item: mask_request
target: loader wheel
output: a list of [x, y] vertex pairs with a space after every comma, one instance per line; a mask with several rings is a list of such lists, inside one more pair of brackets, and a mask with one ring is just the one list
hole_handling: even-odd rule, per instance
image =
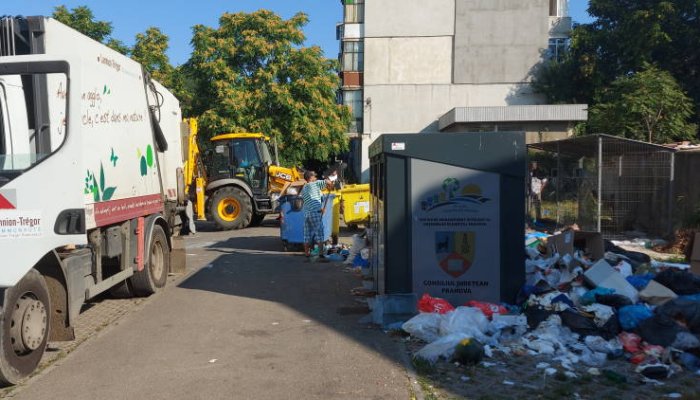
[[45, 350], [50, 327], [48, 315], [51, 309], [50, 305], [48, 288], [44, 279], [38, 271], [32, 269], [14, 286], [0, 291], [0, 299], [2, 303], [2, 311], [0, 331], [0, 385], [10, 385], [15, 384], [32, 373], [40, 362]]
[[212, 197], [211, 204], [211, 213], [213, 221], [223, 230], [241, 229], [250, 225], [253, 213], [251, 201], [250, 197], [239, 188], [229, 186], [217, 190]]
[[162, 227], [156, 224], [153, 229], [150, 246], [146, 255], [146, 263], [142, 271], [136, 271], [131, 278], [131, 288], [135, 296], [147, 296], [156, 292], [165, 286], [169, 272], [170, 260], [170, 250], [166, 235]]

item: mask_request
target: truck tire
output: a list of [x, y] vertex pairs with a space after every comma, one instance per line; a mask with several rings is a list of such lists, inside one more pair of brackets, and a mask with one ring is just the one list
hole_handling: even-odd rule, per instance
[[251, 222], [253, 212], [251, 200], [249, 196], [239, 188], [230, 186], [226, 186], [216, 191], [211, 198], [210, 211], [212, 218], [219, 228], [226, 230], [240, 229], [248, 227]]
[[142, 271], [136, 271], [131, 278], [131, 288], [134, 295], [143, 297], [153, 294], [166, 285], [170, 262], [170, 250], [165, 232], [161, 226], [155, 225], [153, 228], [151, 242], [146, 254], [146, 262]]
[[44, 279], [38, 271], [32, 269], [14, 286], [0, 291], [0, 301], [2, 301], [2, 315], [0, 319], [0, 384], [5, 385], [15, 384], [32, 373], [40, 362], [45, 350], [50, 327], [49, 313], [51, 309], [48, 288]]

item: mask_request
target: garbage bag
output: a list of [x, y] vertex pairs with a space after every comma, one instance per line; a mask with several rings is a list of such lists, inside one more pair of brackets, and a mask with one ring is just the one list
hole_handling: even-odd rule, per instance
[[439, 329], [443, 316], [437, 313], [420, 313], [409, 320], [402, 325], [402, 329], [410, 335], [426, 342], [431, 343], [440, 338]]
[[579, 334], [583, 337], [588, 336], [600, 336], [608, 340], [609, 340], [616, 336], [620, 331], [619, 323], [616, 318], [612, 317], [601, 327], [597, 326], [593, 319], [585, 316], [571, 309], [568, 309], [559, 314], [562, 320], [562, 324], [570, 329], [574, 332]]
[[700, 348], [700, 339], [696, 336], [689, 332], [679, 332], [676, 336], [676, 340], [672, 343], [671, 347], [681, 350], [687, 350], [696, 349]]
[[675, 341], [678, 333], [687, 331], [684, 327], [679, 324], [672, 318], [666, 315], [658, 313], [656, 313], [650, 318], [648, 318], [640, 322], [637, 328], [637, 331], [644, 341], [654, 345], [658, 345], [666, 347], [672, 345]]
[[444, 314], [450, 311], [454, 310], [454, 308], [447, 300], [440, 298], [435, 298], [426, 293], [425, 293], [418, 302], [418, 307], [419, 311], [429, 313], [435, 312], [440, 314]]
[[632, 305], [621, 307], [618, 311], [618, 318], [622, 329], [626, 331], [634, 330], [641, 322], [653, 316], [653, 312], [645, 305]]
[[640, 265], [651, 262], [651, 258], [646, 254], [640, 252], [630, 251], [624, 249], [620, 247], [615, 245], [609, 240], [604, 240], [605, 251], [615, 253], [622, 256], [626, 257], [629, 261], [635, 271]]
[[638, 335], [633, 333], [627, 332], [621, 332], [618, 338], [619, 338], [624, 350], [630, 353], [635, 354], [641, 352], [641, 344], [642, 338]]
[[693, 354], [687, 352], [683, 352], [679, 357], [679, 361], [682, 366], [688, 370], [693, 372], [700, 371], [700, 358], [699, 358]]
[[644, 289], [652, 279], [654, 279], [655, 275], [650, 273], [642, 275], [634, 275], [626, 277], [626, 279], [635, 289], [640, 290]]
[[415, 354], [415, 357], [425, 360], [432, 364], [436, 362], [441, 357], [449, 360], [454, 353], [456, 347], [463, 339], [471, 339], [474, 337], [464, 333], [455, 333], [443, 337], [425, 346]]
[[668, 269], [657, 274], [654, 280], [665, 286], [678, 295], [691, 295], [700, 293], [700, 277], [697, 276], [689, 272], [676, 269]]
[[603, 287], [597, 287], [589, 291], [580, 297], [580, 304], [585, 305], [590, 305], [596, 303], [596, 295], [607, 295], [614, 294], [616, 290]]
[[673, 319], [682, 321], [692, 333], [700, 334], [700, 303], [692, 301], [680, 299], [675, 299], [665, 303], [657, 308], [655, 311], [658, 314], [665, 315]]
[[620, 341], [617, 337], [607, 340], [599, 336], [587, 336], [584, 340], [584, 342], [589, 349], [594, 352], [602, 353], [606, 354], [611, 357], [618, 357], [622, 355], [623, 349], [622, 343]]
[[595, 297], [596, 302], [605, 305], [612, 307], [616, 309], [620, 309], [621, 307], [628, 306], [633, 304], [631, 300], [627, 296], [616, 294], [596, 294]]
[[456, 309], [445, 314], [440, 324], [439, 330], [440, 336], [447, 336], [456, 333], [464, 333], [486, 344], [487, 338], [485, 334], [489, 327], [489, 322], [485, 315], [478, 309], [470, 307], [457, 307]]
[[538, 327], [540, 323], [548, 319], [551, 315], [555, 314], [552, 310], [547, 310], [543, 307], [539, 306], [531, 306], [533, 307], [528, 307], [523, 311], [527, 319], [527, 323], [530, 328], [534, 329]]
[[503, 306], [491, 303], [475, 301], [472, 300], [467, 302], [464, 306], [476, 308], [482, 311], [487, 318], [492, 319], [493, 314], [497, 314], [504, 315], [508, 313], [508, 310]]

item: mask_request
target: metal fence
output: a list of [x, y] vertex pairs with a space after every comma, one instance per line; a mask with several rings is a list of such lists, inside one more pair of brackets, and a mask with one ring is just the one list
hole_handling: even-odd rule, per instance
[[665, 236], [671, 233], [673, 228], [674, 150], [658, 145], [606, 135], [592, 135], [569, 139], [528, 145], [531, 159], [537, 161], [544, 171], [548, 181], [542, 192], [541, 201], [529, 202], [528, 211], [532, 216], [539, 215], [541, 219], [562, 226], [577, 223], [582, 230], [601, 232], [608, 239], [629, 237], [639, 234]]

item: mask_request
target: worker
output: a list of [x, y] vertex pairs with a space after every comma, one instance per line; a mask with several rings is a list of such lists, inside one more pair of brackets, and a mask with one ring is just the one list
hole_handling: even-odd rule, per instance
[[[304, 250], [307, 257], [319, 255], [323, 248], [323, 243], [325, 239], [323, 223], [324, 205], [322, 201], [322, 197], [321, 190], [333, 187], [334, 182], [329, 179], [321, 181], [317, 180], [316, 173], [310, 169], [304, 172], [304, 178], [306, 182], [301, 192], [303, 200], [304, 224]], [[316, 248], [311, 249], [315, 244]]]

